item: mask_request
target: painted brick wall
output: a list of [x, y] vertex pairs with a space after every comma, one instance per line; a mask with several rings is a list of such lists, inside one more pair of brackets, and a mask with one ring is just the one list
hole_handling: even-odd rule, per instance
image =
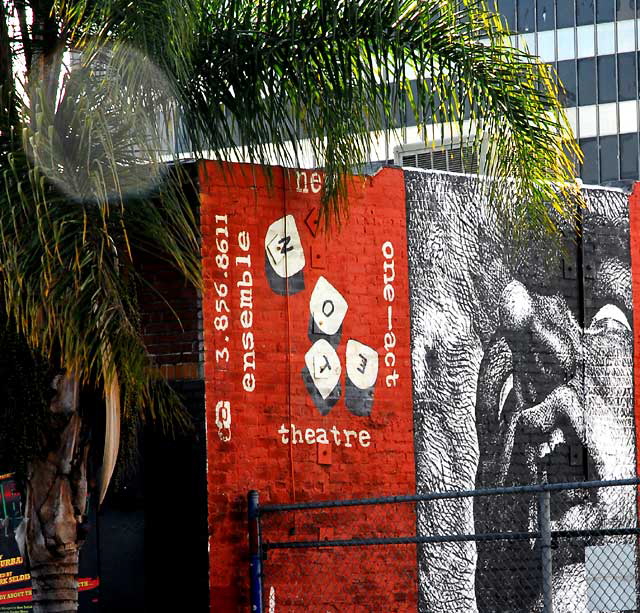
[[[134, 259], [137, 267], [146, 282], [138, 289], [138, 299], [141, 309], [141, 322], [143, 337], [148, 350], [160, 366], [165, 377], [172, 381], [201, 380], [203, 376], [202, 303], [196, 289], [184, 280], [180, 272], [170, 266], [163, 260], [142, 251], [135, 254]], [[197, 217], [199, 209], [198, 195], [195, 190], [196, 172], [194, 165], [189, 163], [184, 165], [180, 170], [183, 187]]]
[[[259, 490], [263, 503], [374, 496], [415, 490], [409, 354], [408, 289], [402, 171], [388, 169], [369, 179], [357, 179], [349, 188], [350, 216], [325, 236], [316, 227], [322, 175], [273, 169], [271, 190], [264, 175], [248, 166], [220, 167], [210, 162], [201, 171], [201, 209], [203, 235], [205, 360], [208, 441], [210, 557], [212, 611], [235, 611], [247, 606], [246, 497], [248, 489]], [[397, 610], [391, 600], [398, 591], [409, 611], [416, 604], [415, 548], [394, 569], [381, 551], [351, 551], [348, 559], [341, 551], [300, 567], [293, 557], [274, 564], [265, 584], [267, 592], [275, 586], [281, 606], [291, 605], [291, 610], [309, 610], [300, 599], [310, 590], [325, 594], [327, 604], [344, 611], [367, 599], [380, 603], [380, 610]], [[322, 525], [314, 515], [301, 516], [291, 524], [270, 526], [270, 537], [323, 538], [372, 534], [382, 519], [363, 511], [344, 515], [339, 525]], [[315, 343], [336, 346], [326, 354], [340, 363], [339, 396], [320, 397], [306, 369], [305, 355]], [[378, 354], [378, 370], [373, 389], [361, 394], [349, 383], [346, 349], [349, 340], [356, 340]], [[334, 301], [323, 308], [330, 317], [339, 300], [333, 292], [338, 292], [347, 303], [347, 312], [337, 332], [312, 319], [310, 301], [316, 286]], [[286, 270], [289, 296], [270, 263], [278, 264], [278, 247], [294, 249], [287, 261], [305, 264], [300, 271]], [[399, 531], [411, 531], [415, 525], [414, 509], [404, 507], [392, 521]], [[351, 587], [336, 578], [341, 572], [346, 575], [345, 563], [358, 569], [367, 584]], [[271, 225], [286, 217], [291, 242], [283, 241]], [[321, 371], [325, 356], [318, 354], [315, 368]], [[395, 573], [400, 578], [391, 589], [388, 578]], [[385, 269], [390, 289], [385, 290]]]
[[[323, 178], [320, 173], [273, 168], [270, 181], [254, 166], [205, 164], [200, 169], [201, 215], [203, 235], [205, 375], [207, 418], [211, 610], [240, 611], [248, 605], [246, 496], [249, 489], [259, 490], [262, 503], [351, 498], [524, 483], [624, 477], [637, 473], [632, 382], [633, 348], [630, 258], [637, 276], [638, 191], [632, 196], [630, 220], [622, 191], [586, 187], [582, 235], [577, 240], [568, 228], [562, 245], [532, 238], [518, 245], [487, 204], [475, 178], [386, 168], [373, 177], [355, 179], [349, 190], [349, 217], [325, 236], [315, 224]], [[534, 605], [540, 593], [534, 578], [526, 595], [506, 589], [515, 562], [499, 547], [480, 547], [478, 567], [473, 543], [391, 550], [382, 548], [270, 554], [264, 577], [265, 598], [290, 611], [469, 611], [479, 604], [482, 610]], [[455, 502], [443, 504], [354, 511], [335, 515], [319, 512], [263, 519], [269, 540], [308, 540], [386, 535], [431, 534], [529, 528], [531, 505]], [[574, 516], [594, 528], [637, 522], [630, 496], [617, 499], [597, 498], [594, 514], [580, 511], [573, 500], [563, 500], [557, 521]], [[555, 579], [563, 586], [563, 573], [573, 573], [576, 594], [585, 583], [583, 549], [558, 558]], [[525, 409], [532, 409], [532, 426], [519, 427], [515, 418], [513, 449], [505, 455], [505, 424]], [[557, 420], [550, 426], [536, 425], [535, 417], [557, 396]], [[587, 436], [571, 419], [567, 397], [587, 427]], [[515, 560], [524, 568], [531, 553], [526, 542]]]
[[166, 262], [141, 255], [137, 258], [138, 266], [149, 286], [140, 289], [139, 298], [142, 314], [141, 325], [146, 346], [160, 366], [163, 373], [169, 380], [191, 380], [201, 378], [201, 306], [199, 297], [195, 288], [184, 281], [179, 272], [168, 267]]
[[630, 244], [632, 283], [633, 325], [635, 333], [634, 354], [634, 380], [636, 435], [636, 466], [640, 468], [640, 434], [639, 430], [640, 420], [640, 366], [640, 342], [637, 331], [640, 331], [640, 183], [636, 183], [629, 198]]
[[[632, 348], [627, 197], [622, 191], [588, 187], [582, 190], [587, 206], [582, 212], [583, 233], [578, 237], [566, 226], [563, 244], [527, 235], [516, 242], [511, 231], [495, 214], [477, 177], [406, 170], [415, 430], [418, 491], [424, 491], [629, 477], [636, 473], [632, 381]], [[506, 610], [534, 608], [540, 593], [538, 552], [526, 544], [452, 544], [440, 547], [426, 545], [419, 550], [421, 608], [426, 611]], [[462, 500], [445, 507], [427, 507], [418, 515], [419, 527], [429, 534], [444, 531], [525, 531], [536, 521], [535, 508], [525, 496]], [[632, 489], [572, 497], [555, 496], [554, 525], [597, 528], [636, 524]], [[576, 611], [586, 607], [585, 547], [566, 548], [556, 554], [554, 584], [565, 587], [564, 577], [573, 576], [571, 588], [559, 587], [558, 601], [572, 602]]]

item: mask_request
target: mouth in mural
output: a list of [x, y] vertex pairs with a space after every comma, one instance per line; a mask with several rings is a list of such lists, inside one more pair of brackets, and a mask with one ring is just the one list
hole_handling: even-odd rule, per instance
[[[568, 386], [561, 386], [551, 392], [544, 401], [533, 407], [513, 412], [508, 421], [502, 438], [501, 455], [498, 465], [498, 486], [523, 484], [575, 482], [601, 478], [590, 449], [584, 445], [584, 427], [583, 408], [575, 391]], [[553, 520], [559, 526], [570, 527], [596, 500], [596, 490], [554, 492], [553, 499]], [[511, 389], [502, 394], [501, 405], [513, 401]], [[530, 522], [536, 517], [529, 517]]]

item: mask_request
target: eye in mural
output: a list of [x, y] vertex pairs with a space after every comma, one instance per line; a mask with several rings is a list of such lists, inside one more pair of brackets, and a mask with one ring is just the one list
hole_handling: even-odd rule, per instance
[[[406, 172], [411, 310], [412, 365], [414, 380], [414, 426], [418, 492], [541, 483], [627, 478], [635, 475], [635, 432], [633, 418], [631, 303], [629, 236], [626, 195], [619, 190], [586, 189], [587, 208], [584, 214], [582, 245], [568, 239], [563, 247], [532, 238], [516, 246], [483, 200], [475, 178], [459, 176], [437, 177], [423, 173]], [[542, 602], [538, 543], [529, 540], [518, 543], [460, 543], [421, 546], [419, 553], [420, 611], [449, 612], [447, 603], [456, 602], [458, 611], [539, 611]], [[534, 498], [498, 497], [419, 506], [418, 530], [423, 535], [462, 532], [529, 531], [537, 525], [537, 509]], [[615, 528], [637, 525], [633, 488], [606, 488], [555, 496], [551, 530]], [[553, 581], [554, 603], [570, 603], [571, 611], [591, 610], [587, 563], [605, 545], [595, 539], [588, 547], [577, 543], [554, 553]], [[514, 559], [528, 582], [514, 581]]]
[[[480, 459], [478, 485], [483, 486], [585, 480], [606, 480], [633, 476], [632, 461], [634, 450], [633, 427], [629, 420], [632, 410], [631, 379], [632, 334], [626, 315], [616, 305], [606, 304], [594, 315], [589, 326], [582, 331], [563, 298], [529, 294], [522, 285], [517, 291], [528, 306], [520, 311], [527, 314], [514, 326], [507, 307], [516, 282], [511, 282], [501, 295], [499, 328], [480, 367], [476, 416], [479, 420]], [[626, 488], [622, 490], [605, 489], [555, 497], [558, 508], [553, 520], [553, 529], [598, 529], [633, 525], [635, 516], [633, 490]], [[594, 549], [567, 545], [555, 560], [554, 581], [556, 600], [587, 604], [585, 557]], [[494, 573], [490, 582], [478, 571], [477, 591], [480, 609], [489, 609], [509, 600], [523, 602], [522, 593], [513, 594], [498, 585], [499, 577], [513, 571], [504, 566], [504, 546], [480, 544], [478, 550], [481, 570]], [[512, 527], [516, 516], [522, 529], [537, 525], [536, 507], [528, 500], [510, 500], [511, 516], [508, 521]], [[496, 516], [501, 526], [506, 524], [505, 508], [497, 516], [489, 503], [479, 503], [476, 507], [476, 529], [483, 528], [481, 509], [492, 513], [494, 530]], [[528, 545], [520, 547], [521, 561], [529, 557], [532, 570], [537, 567], [538, 552]], [[499, 399], [494, 393], [505, 375], [512, 378], [513, 386]], [[530, 600], [538, 600], [533, 589]], [[534, 581], [541, 582], [533, 571]], [[520, 341], [527, 338], [526, 348]]]
[[267, 230], [265, 238], [265, 250], [266, 254], [265, 263], [267, 278], [272, 290], [276, 293], [282, 295], [288, 294], [292, 295], [304, 290], [304, 283], [303, 270], [305, 266], [305, 257], [299, 233], [293, 215], [287, 215], [272, 223]]

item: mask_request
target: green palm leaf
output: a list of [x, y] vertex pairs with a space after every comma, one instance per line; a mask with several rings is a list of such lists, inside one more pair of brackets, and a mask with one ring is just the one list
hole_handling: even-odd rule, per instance
[[[486, 10], [485, 2], [444, 0], [343, 0], [339, 2], [272, 0], [60, 0], [51, 3], [46, 19], [55, 21], [55, 46], [28, 49], [32, 68], [26, 101], [13, 93], [11, 69], [3, 68], [4, 106], [0, 128], [0, 257], [5, 308], [34, 348], [77, 373], [83, 380], [106, 390], [121, 385], [125, 413], [139, 406], [154, 407], [167, 416], [176, 408], [176, 397], [167, 393], [141, 338], [136, 290], [144, 281], [136, 270], [136, 254], [143, 250], [175, 267], [200, 287], [198, 224], [184, 191], [190, 180], [180, 167], [164, 172], [176, 134], [177, 115], [195, 156], [207, 152], [222, 159], [234, 155], [264, 164], [274, 159], [297, 166], [306, 148], [326, 171], [325, 219], [328, 223], [344, 211], [343, 195], [349, 173], [366, 162], [377, 138], [386, 130], [393, 136], [413, 113], [427, 136], [429, 126], [473, 137], [473, 146], [486, 154], [487, 192], [512, 227], [553, 228], [548, 202], [562, 215], [569, 218], [574, 204], [569, 202], [577, 149], [548, 68], [512, 46], [500, 19]], [[81, 60], [61, 78], [61, 46], [83, 51]], [[133, 189], [142, 175], [158, 178], [144, 190]], [[5, 33], [4, 58], [13, 52]]]

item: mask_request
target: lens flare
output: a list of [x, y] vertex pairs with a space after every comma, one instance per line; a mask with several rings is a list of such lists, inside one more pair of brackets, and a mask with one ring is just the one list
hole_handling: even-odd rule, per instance
[[24, 132], [25, 146], [37, 168], [70, 198], [85, 202], [110, 203], [148, 195], [158, 183], [167, 164], [175, 155], [177, 101], [168, 78], [148, 57], [133, 49], [124, 47], [89, 47], [82, 51], [60, 52], [37, 63], [29, 76], [29, 113]]

